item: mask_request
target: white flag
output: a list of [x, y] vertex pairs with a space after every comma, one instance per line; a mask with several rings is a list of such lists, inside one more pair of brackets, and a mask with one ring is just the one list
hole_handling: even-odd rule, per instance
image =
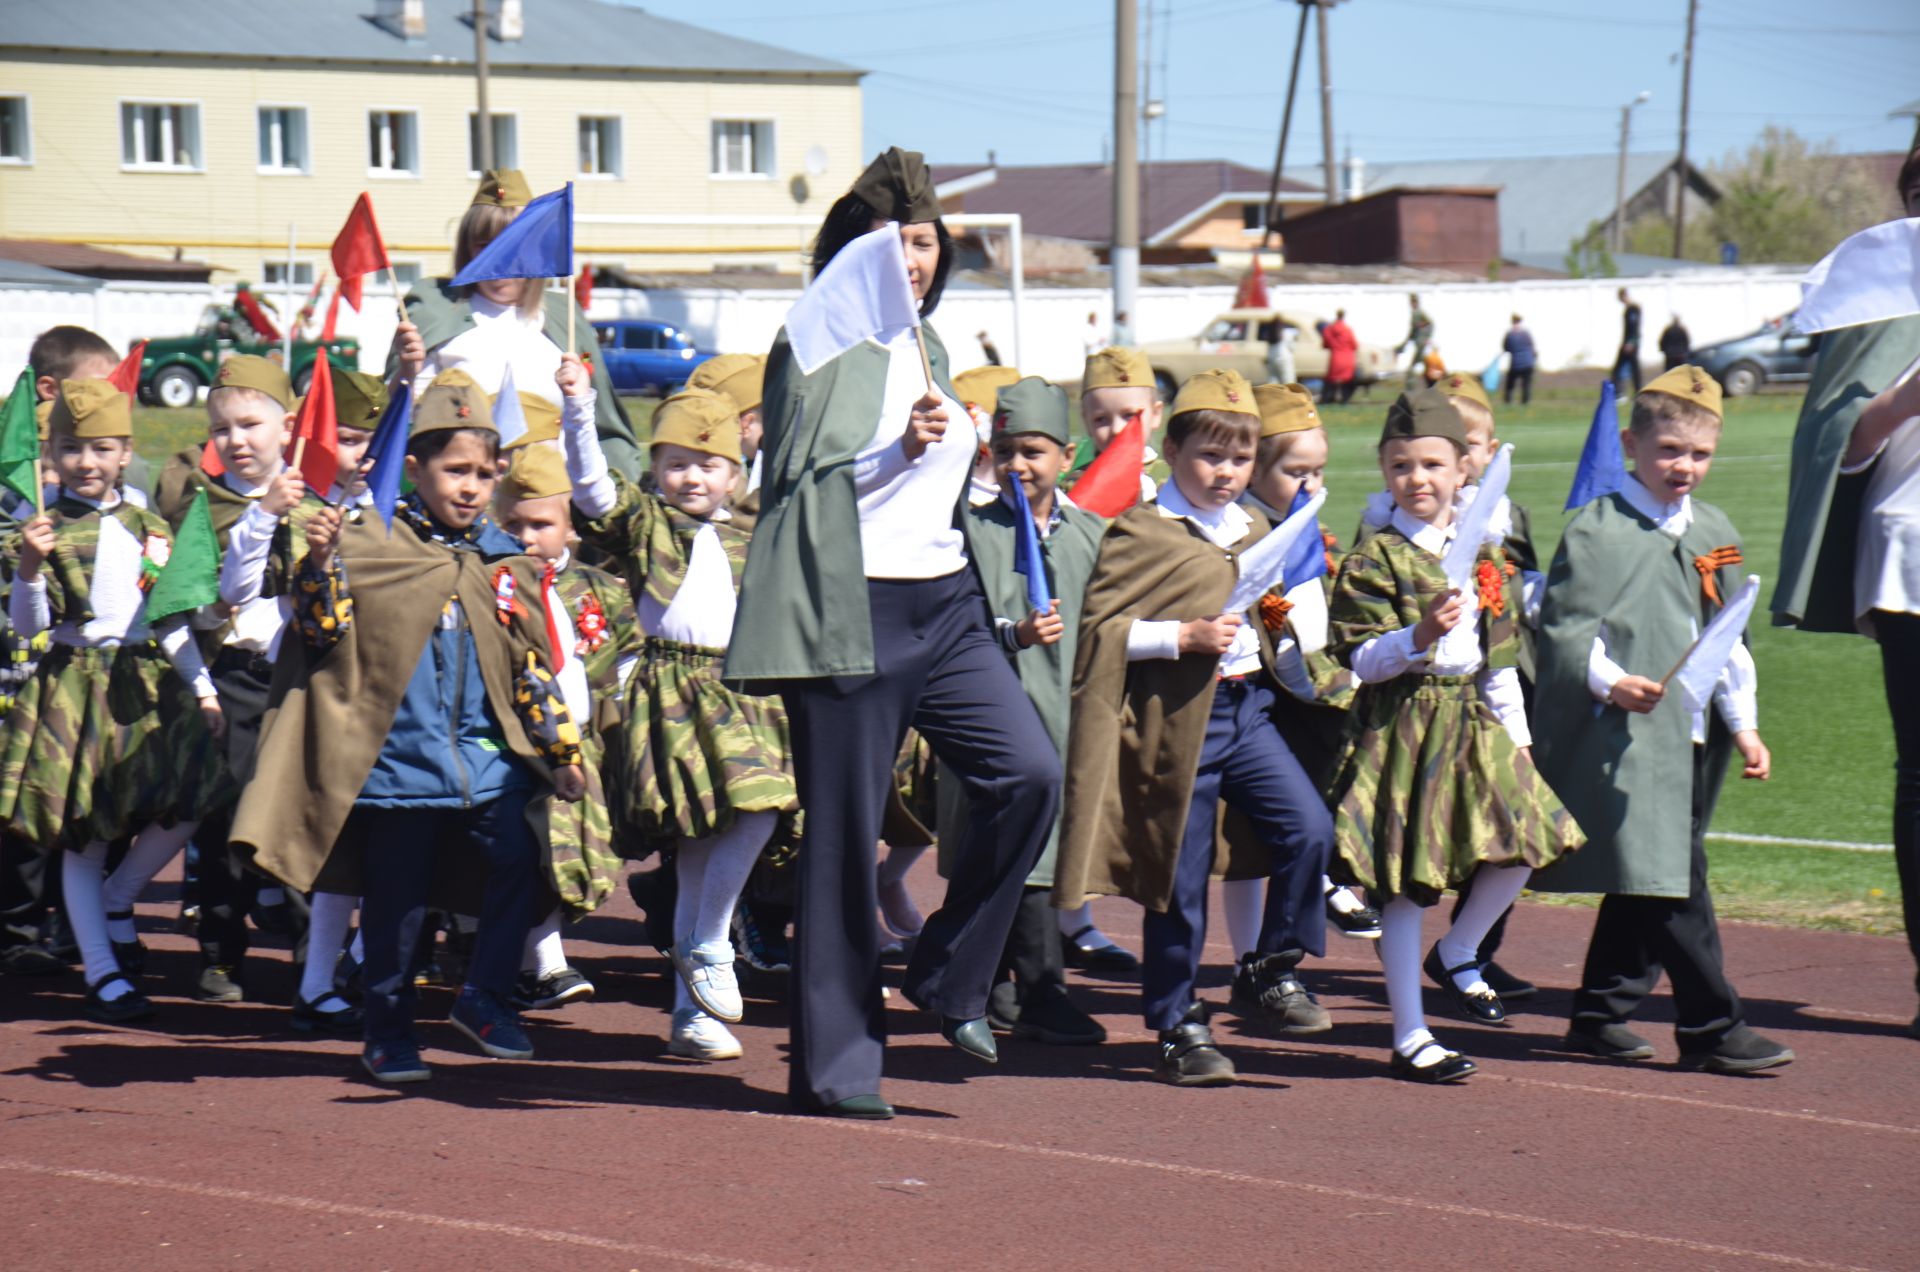
[[1920, 313], [1920, 218], [1907, 218], [1874, 226], [1850, 236], [1811, 269], [1802, 279], [1803, 301], [1791, 324], [1799, 333], [1810, 334]]
[[1265, 594], [1283, 581], [1286, 562], [1295, 543], [1312, 525], [1327, 497], [1323, 489], [1267, 535], [1239, 556], [1239, 579], [1221, 613], [1236, 614], [1248, 611]]
[[1678, 691], [1682, 703], [1692, 715], [1705, 710], [1736, 646], [1740, 643], [1755, 605], [1761, 581], [1757, 575], [1749, 575], [1743, 587], [1720, 611], [1708, 625], [1670, 678], [1670, 686]]
[[493, 403], [493, 418], [500, 435], [500, 444], [503, 449], [512, 445], [528, 431], [528, 424], [515, 387], [511, 364], [506, 369]]
[[1454, 538], [1443, 556], [1443, 566], [1450, 586], [1470, 597], [1474, 595], [1474, 571], [1479, 554], [1488, 537], [1489, 524], [1499, 511], [1509, 486], [1512, 448], [1510, 444], [1503, 447], [1486, 469], [1476, 494], [1458, 519]]
[[803, 372], [809, 374], [869, 338], [885, 344], [919, 324], [918, 305], [913, 295], [898, 224], [891, 222], [848, 243], [814, 278], [788, 313], [785, 326], [794, 357]]

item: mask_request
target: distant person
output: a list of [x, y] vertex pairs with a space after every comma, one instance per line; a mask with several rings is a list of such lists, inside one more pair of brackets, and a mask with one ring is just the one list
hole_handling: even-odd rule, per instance
[[987, 331], [983, 330], [978, 333], [976, 338], [980, 345], [987, 365], [994, 366], [1000, 366], [1004, 365], [996, 345]]
[[1089, 357], [1106, 347], [1110, 343], [1098, 328], [1098, 313], [1090, 311], [1087, 316], [1086, 328], [1081, 332], [1085, 355]]
[[1512, 404], [1516, 388], [1520, 391], [1522, 405], [1530, 405], [1531, 386], [1537, 358], [1533, 337], [1524, 325], [1521, 315], [1513, 314], [1510, 327], [1503, 340], [1503, 350], [1509, 357], [1508, 378], [1504, 388], [1503, 404]]
[[1266, 361], [1267, 370], [1272, 383], [1289, 384], [1296, 382], [1296, 362], [1294, 345], [1299, 333], [1298, 328], [1277, 318], [1271, 325], [1271, 329], [1262, 333], [1268, 342]]
[[1636, 395], [1641, 389], [1641, 371], [1639, 361], [1642, 313], [1640, 305], [1631, 299], [1626, 288], [1621, 288], [1616, 295], [1624, 307], [1622, 338], [1613, 368], [1610, 374], [1618, 386], [1623, 370], [1630, 373], [1633, 390]]
[[1691, 352], [1690, 334], [1676, 315], [1670, 321], [1659, 337], [1659, 345], [1667, 371], [1690, 362]]
[[1111, 344], [1122, 346], [1127, 346], [1132, 343], [1133, 337], [1129, 313], [1125, 311], [1118, 311], [1115, 316]]
[[[1409, 293], [1410, 323], [1408, 334], [1394, 350], [1396, 358], [1402, 349], [1411, 348], [1412, 352], [1406, 378], [1406, 387], [1415, 388], [1416, 379], [1426, 368], [1427, 352], [1435, 334], [1435, 323], [1421, 307], [1419, 296]], [[1430, 385], [1436, 377], [1429, 377], [1425, 382]]]
[[1339, 309], [1333, 322], [1325, 325], [1320, 332], [1321, 341], [1328, 354], [1328, 365], [1323, 386], [1322, 405], [1337, 403], [1344, 404], [1350, 402], [1354, 387], [1356, 357], [1358, 342], [1351, 328], [1346, 322], [1344, 309]]

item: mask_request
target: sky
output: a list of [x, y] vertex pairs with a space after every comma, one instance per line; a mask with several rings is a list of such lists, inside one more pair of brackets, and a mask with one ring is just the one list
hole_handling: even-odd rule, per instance
[[[1618, 148], [1621, 107], [1644, 90], [1652, 96], [1632, 113], [1631, 149], [1669, 153], [1676, 147], [1687, 0], [1347, 0], [1329, 13], [1335, 150], [1373, 161], [1597, 153]], [[1100, 161], [1111, 148], [1114, 2], [1098, 0], [643, 0], [648, 12], [864, 68], [865, 138], [869, 152], [897, 144], [940, 162], [1056, 163]], [[1715, 161], [1775, 123], [1845, 152], [1905, 150], [1913, 135], [1913, 120], [1888, 120], [1888, 112], [1920, 97], [1920, 5], [1910, 0], [1700, 0], [1696, 41], [1690, 155]], [[1151, 95], [1166, 102], [1166, 119], [1147, 130], [1148, 158], [1223, 158], [1271, 168], [1299, 9], [1291, 0], [1142, 0], [1142, 65], [1151, 46]], [[1322, 160], [1317, 64], [1311, 22], [1286, 162], [1290, 171]]]

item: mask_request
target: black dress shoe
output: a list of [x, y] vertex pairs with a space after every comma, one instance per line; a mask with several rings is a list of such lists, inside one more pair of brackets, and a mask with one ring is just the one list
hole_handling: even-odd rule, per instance
[[1391, 1053], [1390, 1074], [1397, 1079], [1427, 1084], [1445, 1084], [1461, 1081], [1478, 1071], [1474, 1062], [1457, 1052], [1445, 1051], [1441, 1059], [1426, 1065], [1417, 1065], [1396, 1049]]
[[1503, 1003], [1527, 999], [1537, 994], [1538, 986], [1515, 975], [1490, 959], [1481, 964], [1481, 976]]
[[1423, 969], [1432, 981], [1449, 994], [1457, 1011], [1467, 1019], [1490, 1024], [1505, 1024], [1506, 1013], [1498, 995], [1490, 991], [1479, 993], [1469, 993], [1458, 988], [1453, 978], [1458, 973], [1478, 970], [1479, 963], [1471, 961], [1449, 968], [1443, 966], [1436, 943], [1429, 951], [1422, 964]]
[[1056, 991], [1019, 1006], [1007, 1032], [1016, 1038], [1057, 1046], [1075, 1046], [1096, 1045], [1105, 1041], [1108, 1036], [1103, 1026], [1069, 1000], [1065, 993]]
[[[130, 978], [138, 978], [145, 973], [147, 949], [136, 937], [133, 941], [125, 942], [110, 939], [110, 943], [118, 968]], [[134, 912], [129, 910], [106, 913], [105, 917], [110, 921], [134, 919]]]
[[987, 1019], [985, 1016], [966, 1020], [942, 1017], [941, 1034], [950, 1043], [961, 1051], [989, 1064], [998, 1064], [997, 1044]]
[[1745, 1025], [1735, 1025], [1711, 1050], [1683, 1052], [1679, 1060], [1680, 1067], [1724, 1074], [1746, 1074], [1791, 1063], [1795, 1054], [1784, 1046], [1764, 1037]]
[[[133, 987], [133, 982], [124, 974], [116, 972], [110, 974], [97, 984], [89, 987], [83, 1006], [84, 1012], [88, 1018], [100, 1023], [118, 1024], [145, 1019], [154, 1014], [154, 1006], [148, 998]], [[117, 981], [127, 985], [131, 992], [109, 1001], [100, 997], [100, 989]]]
[[1327, 922], [1345, 936], [1361, 939], [1379, 939], [1381, 932], [1381, 917], [1378, 910], [1366, 904], [1354, 910], [1341, 910], [1331, 903], [1331, 893], [1329, 893], [1325, 908]]
[[1564, 1050], [1620, 1061], [1637, 1061], [1651, 1059], [1655, 1053], [1653, 1044], [1617, 1021], [1595, 1024], [1575, 1022], [1569, 1029], [1561, 1045]]
[[[357, 1032], [362, 1028], [364, 1018], [362, 1009], [350, 1003], [336, 993], [323, 994], [319, 1000], [309, 1002], [297, 994], [292, 1011], [291, 1027], [300, 1032]], [[330, 999], [340, 1005], [332, 1009], [326, 1009], [321, 1006]]]
[[812, 1111], [820, 1116], [859, 1120], [891, 1120], [895, 1115], [894, 1107], [877, 1094], [851, 1097], [832, 1103], [820, 1105]]
[[1180, 1024], [1158, 1034], [1160, 1057], [1153, 1076], [1158, 1081], [1182, 1087], [1206, 1087], [1231, 1085], [1236, 1080], [1236, 1072], [1230, 1060], [1215, 1045], [1208, 1024], [1205, 1004], [1195, 1003]]
[[[1063, 955], [1066, 966], [1078, 969], [1112, 973], [1133, 972], [1139, 970], [1139, 959], [1130, 952], [1104, 938], [1094, 926], [1088, 925], [1068, 937], [1063, 944]], [[1083, 944], [1083, 939], [1092, 935], [1094, 944]]]
[[1331, 1028], [1330, 1014], [1307, 990], [1290, 966], [1266, 966], [1261, 955], [1247, 955], [1239, 964], [1228, 1002], [1232, 1009], [1277, 1033], [1287, 1035], [1307, 1035], [1325, 1032]]

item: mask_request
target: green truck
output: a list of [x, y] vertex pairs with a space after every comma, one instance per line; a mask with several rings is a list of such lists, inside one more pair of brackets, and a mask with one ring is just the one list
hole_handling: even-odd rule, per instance
[[[236, 354], [254, 354], [280, 361], [285, 354], [281, 339], [265, 337], [237, 306], [208, 304], [193, 335], [149, 338], [142, 361], [138, 396], [145, 404], [179, 408], [193, 406], [201, 390], [213, 384], [221, 361]], [[318, 350], [324, 347], [331, 362], [351, 368], [359, 368], [359, 341], [344, 336], [323, 344], [296, 337], [292, 345], [291, 376], [295, 392], [305, 394]]]

